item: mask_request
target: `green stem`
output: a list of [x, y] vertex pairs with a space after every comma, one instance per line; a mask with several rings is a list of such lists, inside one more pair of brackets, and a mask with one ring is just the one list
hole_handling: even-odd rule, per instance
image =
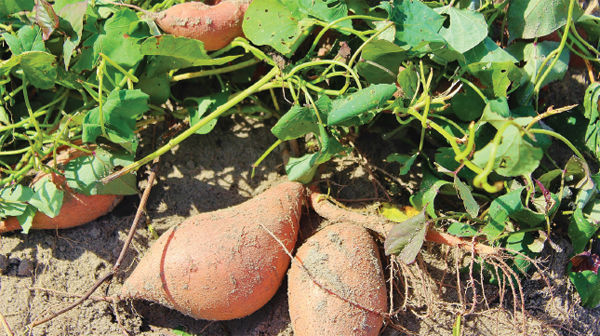
[[253, 178], [255, 174], [255, 170], [266, 157], [279, 145], [283, 142], [283, 141], [279, 139], [273, 143], [252, 165], [251, 179], [252, 178]]
[[165, 145], [154, 152], [139, 160], [123, 168], [117, 172], [101, 180], [103, 183], [107, 183], [125, 174], [138, 169], [145, 164], [164, 154], [183, 141], [192, 135], [198, 130], [212, 120], [218, 117], [243, 100], [254, 93], [273, 78], [280, 73], [279, 69], [274, 67], [263, 77], [251, 86], [233, 97], [214, 111], [202, 119], [197, 123], [171, 140]]
[[553, 131], [548, 130], [544, 129], [532, 129], [528, 131], [532, 133], [536, 133], [545, 134], [551, 136], [560, 140], [568, 146], [580, 159], [585, 160], [584, 156], [583, 155], [570, 141], [560, 134]]
[[139, 79], [131, 73], [127, 71], [107, 56], [104, 54], [100, 52], [99, 54], [102, 58], [105, 61], [115, 68], [120, 72], [127, 78], [133, 82], [136, 83], [140, 80]]
[[[578, 42], [579, 42], [584, 45], [591, 51], [598, 56], [600, 53], [595, 47], [588, 42], [580, 35], [575, 26], [574, 22], [571, 22], [571, 33], [577, 38], [573, 41]], [[586, 50], [583, 47], [582, 50]]]
[[22, 90], [23, 90], [23, 85], [21, 85], [15, 89], [11, 92], [5, 96], [0, 98], [0, 104], [4, 104], [5, 103], [9, 100], [11, 99]]
[[[362, 85], [358, 76], [354, 70], [346, 64], [342, 62], [333, 60], [319, 60], [303, 63], [295, 67], [288, 73], [283, 77], [284, 80], [288, 79], [301, 70], [307, 68], [314, 66], [334, 64], [342, 67], [346, 69], [354, 79], [359, 90], [362, 89]], [[344, 87], [346, 88], [349, 84], [347, 83]], [[344, 91], [345, 91], [345, 89], [341, 89]]]
[[548, 56], [542, 65], [543, 66], [539, 69], [543, 69], [544, 64], [550, 59], [552, 58], [552, 62], [550, 64], [544, 71], [542, 75], [537, 79], [536, 84], [534, 88], [534, 95], [537, 97], [538, 94], [544, 81], [559, 60], [561, 54], [565, 47], [568, 35], [568, 30], [572, 22], [573, 11], [575, 0], [570, 0], [568, 11], [567, 22], [565, 26], [565, 34], [563, 35], [558, 48], [552, 51]]
[[210, 76], [220, 74], [227, 73], [235, 71], [251, 66], [260, 62], [260, 60], [254, 58], [249, 60], [232, 65], [210, 70], [202, 70], [195, 72], [185, 73], [173, 76], [171, 80], [173, 82], [189, 79]]
[[43, 140], [42, 135], [43, 137], [42, 131], [33, 112], [28, 95], [27, 88], [27, 83], [25, 79], [23, 81], [24, 90], [23, 88], [23, 94], [26, 107], [27, 110], [29, 115], [29, 119], [32, 124], [33, 124], [36, 131], [38, 140], [40, 141], [40, 147]]
[[98, 107], [101, 130], [103, 136], [107, 138], [107, 134], [104, 122], [103, 105], [103, 99], [102, 94], [103, 90], [103, 86], [104, 70], [106, 62], [106, 58], [103, 58], [100, 63], [97, 69], [98, 87]]

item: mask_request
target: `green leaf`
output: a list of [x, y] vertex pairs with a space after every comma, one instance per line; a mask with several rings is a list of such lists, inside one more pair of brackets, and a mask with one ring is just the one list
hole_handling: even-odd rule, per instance
[[323, 133], [322, 138], [321, 150], [318, 152], [310, 154], [306, 154], [299, 158], [290, 158], [285, 168], [289, 180], [296, 181], [306, 184], [311, 182], [317, 170], [318, 166], [328, 161], [345, 148], [334, 138]]
[[511, 119], [511, 112], [508, 103], [507, 99], [504, 97], [500, 97], [493, 100], [489, 100], [484, 109], [481, 121], [486, 121], [493, 125], [496, 129], [500, 129], [508, 119]]
[[[521, 86], [516, 93], [516, 97], [520, 105], [526, 104], [532, 96], [536, 80], [542, 73], [546, 71], [547, 67], [550, 63], [548, 62], [544, 68], [541, 68], [542, 64], [551, 52], [559, 47], [559, 43], [551, 41], [542, 41], [542, 42], [523, 44], [525, 43], [514, 43], [508, 50], [521, 60], [526, 62], [522, 70], [526, 73], [521, 82]], [[564, 76], [568, 68], [569, 60], [569, 52], [566, 47], [560, 55], [556, 63], [542, 83], [541, 88], [554, 81], [561, 80]]]
[[148, 95], [151, 103], [158, 106], [166, 102], [171, 95], [171, 83], [169, 74], [166, 72], [157, 73], [150, 76], [149, 71], [143, 73], [138, 77], [139, 81], [135, 87], [143, 92]]
[[364, 77], [368, 82], [373, 84], [380, 83], [395, 83], [402, 64], [408, 57], [407, 49], [385, 40], [375, 40], [366, 45], [361, 54], [361, 61], [357, 64], [357, 69], [360, 75]]
[[508, 88], [512, 85], [518, 85], [521, 81], [523, 75], [522, 70], [515, 65], [513, 61], [507, 61], [503, 62], [495, 62], [491, 63], [487, 62], [478, 62], [467, 65], [467, 71], [480, 80], [485, 87], [485, 92], [494, 96], [495, 97], [506, 97]]
[[486, 38], [488, 34], [487, 24], [484, 17], [481, 13], [471, 10], [457, 8], [449, 6], [446, 6], [435, 9], [437, 13], [443, 16], [449, 16], [449, 27], [442, 27], [439, 33], [447, 42], [452, 48], [460, 53], [464, 53], [476, 46]]
[[127, 9], [121, 9], [106, 21], [104, 25], [104, 32], [98, 36], [93, 45], [94, 58], [95, 60], [99, 57], [99, 53], [103, 53], [116, 63], [126, 68], [134, 68], [143, 57], [137, 42], [141, 38], [134, 37], [134, 33], [137, 27], [137, 24], [142, 22], [134, 11]]
[[524, 206], [521, 199], [522, 192], [526, 187], [520, 187], [512, 191], [495, 199], [491, 204], [488, 211], [489, 222], [484, 227], [482, 231], [489, 240], [495, 240], [498, 236], [504, 232], [506, 221], [510, 218], [522, 225], [529, 228], [540, 226], [545, 222], [545, 214], [536, 212]]
[[459, 93], [452, 97], [450, 107], [451, 111], [462, 121], [471, 121], [475, 120], [481, 116], [486, 105], [482, 98], [469, 86], [464, 86], [463, 89], [464, 92]]
[[0, 1], [0, 17], [5, 17], [18, 12], [23, 11], [31, 11], [34, 6], [34, 0], [6, 0], [4, 1]]
[[486, 37], [483, 41], [473, 48], [464, 53], [466, 65], [467, 64], [483, 62], [499, 63], [508, 62], [516, 63], [519, 61], [508, 52], [501, 48], [490, 38]]
[[399, 72], [397, 77], [397, 81], [399, 85], [402, 90], [404, 98], [411, 99], [414, 97], [418, 89], [419, 83], [419, 78], [417, 70], [415, 64], [411, 64]]
[[304, 106], [297, 105], [293, 105], [291, 109], [282, 116], [271, 130], [271, 131], [279, 140], [290, 140], [298, 138], [309, 133], [318, 133], [319, 130], [318, 125], [318, 121], [312, 109]]
[[469, 215], [474, 218], [478, 215], [480, 207], [473, 197], [471, 191], [467, 185], [459, 179], [456, 174], [454, 177], [454, 185], [459, 195], [463, 202], [464, 207]]
[[42, 34], [41, 29], [37, 26], [33, 26], [25, 25], [18, 30], [16, 36], [8, 33], [3, 33], [2, 36], [5, 40], [9, 47], [13, 55], [19, 55], [25, 52], [30, 51], [46, 51]]
[[[184, 102], [187, 103], [192, 102], [195, 107], [190, 109], [190, 126], [194, 126], [196, 124], [205, 116], [211, 113], [218, 107], [226, 102], [229, 96], [229, 92], [221, 92], [213, 95], [200, 98], [196, 98], [190, 97], [186, 98]], [[215, 127], [217, 123], [217, 119], [215, 118], [199, 129], [195, 134], [206, 134], [210, 132]]]
[[44, 0], [37, 0], [34, 8], [35, 10], [35, 21], [42, 31], [44, 41], [48, 40], [53, 31], [59, 26], [59, 19], [55, 12], [53, 8], [49, 3]]
[[449, 186], [452, 184], [450, 182], [440, 179], [427, 170], [424, 174], [423, 179], [420, 185], [418, 192], [410, 197], [410, 202], [415, 208], [420, 209], [426, 208], [426, 212], [428, 216], [433, 218], [437, 217], [436, 213], [436, 209], [434, 203], [436, 197], [441, 189], [445, 186]]
[[105, 184], [100, 180], [109, 175], [119, 167], [124, 167], [134, 162], [134, 154], [129, 152], [119, 151], [108, 151], [98, 146], [93, 155], [81, 156], [70, 161], [64, 166], [64, 175], [69, 187], [78, 192], [88, 195], [106, 194], [131, 195], [137, 193], [137, 186], [136, 175], [132, 173], [126, 174]]
[[319, 156], [318, 152], [310, 154], [306, 154], [299, 158], [293, 157], [290, 158], [285, 168], [287, 176], [290, 181], [296, 181], [305, 184], [307, 184], [311, 182], [317, 170], [318, 166], [317, 161]]
[[65, 67], [68, 70], [71, 59], [75, 50], [80, 45], [83, 29], [83, 22], [88, 6], [88, 0], [81, 1], [77, 0], [68, 0], [66, 1], [56, 1], [54, 7], [57, 14], [64, 20], [70, 24], [73, 34], [69, 34], [65, 39], [63, 46], [63, 56]]
[[28, 51], [19, 55], [21, 67], [29, 83], [40, 89], [48, 89], [52, 88], [57, 77], [57, 70], [56, 57], [53, 55], [46, 52], [36, 51]]
[[[570, 0], [520, 0], [510, 2], [510, 6], [507, 14], [508, 18], [508, 28], [511, 40], [518, 38], [530, 39], [547, 35], [564, 26], [567, 21], [568, 8]], [[573, 19], [575, 22], [583, 12], [576, 1], [573, 13]]]
[[[532, 173], [538, 167], [543, 156], [543, 150], [525, 139], [520, 133], [520, 129], [512, 124], [503, 132], [500, 144], [497, 146], [495, 154], [493, 168], [495, 172], [502, 176], [509, 177], [524, 175]], [[484, 167], [490, 159], [494, 145], [491, 141], [485, 147], [480, 150], [476, 151], [473, 157], [473, 162], [480, 167]]]
[[[529, 232], [516, 232], [509, 235], [506, 240], [505, 247], [509, 250], [518, 252], [527, 256], [530, 256], [534, 254], [528, 247], [533, 244], [534, 240], [533, 235]], [[531, 265], [531, 263], [528, 259], [523, 257], [522, 255], [516, 254], [512, 260], [514, 265], [516, 269], [523, 273], [527, 271]]]
[[409, 172], [418, 156], [418, 153], [414, 153], [413, 155], [408, 155], [402, 154], [394, 153], [387, 156], [386, 161], [391, 162], [396, 162], [400, 164], [400, 169], [398, 174], [401, 175], [405, 175]]
[[596, 214], [593, 218], [593, 222], [587, 219], [582, 208], [576, 208], [571, 219], [568, 229], [568, 234], [573, 247], [573, 253], [577, 254], [585, 250], [589, 241], [597, 230], [600, 228], [600, 216], [598, 213], [600, 210], [600, 200], [594, 200], [591, 205]]
[[[341, 18], [348, 16], [348, 7], [345, 0], [298, 0], [298, 7], [301, 12], [329, 23]], [[343, 20], [336, 25], [348, 28], [352, 28], [352, 20]]]
[[29, 203], [37, 208], [37, 209], [51, 218], [56, 217], [59, 213], [63, 203], [64, 192], [58, 189], [48, 176], [36, 182], [33, 187], [35, 192], [29, 201]]
[[232, 61], [240, 57], [242, 55], [233, 55], [216, 58], [211, 58], [205, 51], [203, 42], [198, 40], [170, 35], [161, 35], [147, 38], [140, 44], [140, 51], [142, 55], [152, 56], [146, 70], [148, 73], [148, 77], [171, 70], [197, 66], [222, 65]]
[[599, 117], [600, 113], [600, 107], [599, 103], [600, 97], [600, 82], [592, 82], [586, 90], [583, 103], [584, 109], [584, 114], [586, 118], [590, 119], [590, 122], [596, 121]]
[[28, 233], [32, 225], [33, 221], [34, 218], [37, 212], [35, 207], [31, 205], [28, 205], [25, 209], [23, 213], [21, 215], [17, 216], [17, 219], [22, 228], [22, 233]]
[[28, 202], [33, 196], [34, 192], [31, 188], [18, 184], [16, 186], [4, 188], [0, 190], [0, 218], [5, 218], [9, 216], [18, 216], [23, 214], [27, 206], [26, 202]]
[[478, 235], [478, 231], [471, 225], [465, 223], [459, 222], [454, 222], [448, 227], [447, 232], [450, 234], [459, 237], [473, 237]]
[[395, 0], [388, 6], [382, 3], [382, 7], [388, 11], [389, 19], [396, 23], [397, 27], [396, 38], [396, 43], [401, 46], [407, 45], [418, 51], [425, 50], [425, 47], [430, 46], [433, 50], [446, 44], [445, 40], [439, 33], [444, 22], [444, 18], [419, 0]]
[[387, 102], [386, 101], [392, 97], [396, 90], [395, 84], [375, 84], [358, 91], [344, 98], [335, 105], [328, 117], [327, 124], [330, 125], [336, 125], [344, 123], [369, 111], [380, 107]]
[[308, 35], [312, 29], [313, 24], [305, 12], [301, 10], [298, 2], [290, 0], [253, 0], [249, 6], [244, 17], [244, 21], [242, 26], [244, 34], [251, 42], [257, 45], [267, 45], [272, 47], [279, 52], [285, 55], [291, 55]]
[[574, 285], [581, 298], [581, 306], [591, 309], [596, 308], [600, 306], [600, 275], [590, 270], [586, 270], [581, 272], [569, 272], [569, 278]]
[[583, 104], [584, 108], [584, 115], [589, 121], [585, 134], [585, 146], [594, 154], [597, 159], [600, 158], [600, 108], [599, 104], [600, 96], [600, 83], [596, 82], [589, 85], [586, 91]]
[[109, 95], [104, 103], [102, 112], [103, 116], [102, 121], [99, 107], [90, 110], [84, 118], [83, 125], [82, 140], [87, 143], [95, 142], [97, 137], [103, 134], [101, 125], [104, 124], [106, 131], [106, 137], [113, 142], [121, 144], [127, 149], [132, 150], [131, 143], [137, 143], [137, 139], [134, 133], [136, 120], [140, 116], [148, 109], [148, 96], [140, 90], [113, 90]]
[[385, 254], [387, 255], [396, 254], [401, 260], [407, 264], [411, 264], [415, 259], [419, 252], [423, 244], [428, 226], [425, 214], [425, 209], [418, 214], [400, 223], [394, 225], [384, 243]]

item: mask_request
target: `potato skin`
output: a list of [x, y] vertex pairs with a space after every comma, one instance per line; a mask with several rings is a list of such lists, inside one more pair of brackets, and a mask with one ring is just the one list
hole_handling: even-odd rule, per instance
[[[33, 220], [31, 229], [63, 229], [70, 228], [82, 225], [92, 221], [110, 212], [122, 199], [122, 195], [86, 195], [67, 191], [64, 195], [63, 204], [59, 214], [53, 218], [51, 218], [41, 212], [37, 212]], [[22, 228], [16, 217], [8, 217], [0, 222], [0, 233], [23, 229]]]
[[[327, 227], [309, 238], [298, 250], [288, 274], [288, 288], [289, 312], [295, 336], [364, 335], [378, 335], [383, 323], [383, 314], [387, 309], [387, 292], [377, 247], [367, 230], [357, 225], [345, 224], [335, 224]], [[300, 265], [301, 261], [310, 274]], [[349, 302], [359, 304], [363, 309]]]
[[167, 33], [177, 36], [186, 37], [196, 39], [204, 42], [204, 46], [207, 51], [217, 50], [222, 48], [228, 44], [235, 38], [243, 35], [242, 28], [243, 17], [251, 0], [226, 0], [212, 6], [199, 2], [190, 2], [179, 4], [157, 14], [155, 21], [160, 28]]
[[256, 311], [268, 302], [278, 289], [289, 265], [290, 258], [279, 244], [265, 229], [273, 233], [289, 250], [293, 249], [296, 242], [304, 195], [304, 186], [295, 182], [285, 182], [237, 206], [197, 215], [168, 230], [155, 242], [123, 285], [121, 297], [143, 299], [156, 302], [198, 319], [215, 320], [226, 320], [244, 317]]
[[[86, 195], [77, 193], [69, 189], [64, 192], [63, 204], [58, 215], [52, 218], [38, 211], [33, 220], [31, 229], [63, 229], [70, 228], [82, 225], [94, 220], [110, 212], [123, 199], [122, 195]], [[88, 154], [71, 148], [67, 148], [59, 153], [56, 158], [57, 164], [64, 164], [74, 159]], [[23, 229], [16, 217], [9, 217], [4, 219], [0, 220], [0, 234], [6, 232]], [[64, 185], [64, 177], [56, 175], [50, 176], [56, 185]], [[34, 178], [32, 184], [41, 179], [51, 175], [44, 173], [40, 173]], [[93, 150], [95, 146], [88, 149]]]

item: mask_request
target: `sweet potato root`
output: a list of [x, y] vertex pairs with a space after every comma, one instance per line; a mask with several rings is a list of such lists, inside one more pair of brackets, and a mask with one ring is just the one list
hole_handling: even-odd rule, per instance
[[191, 217], [179, 225], [168, 230], [155, 242], [123, 285], [121, 297], [143, 299], [159, 303], [195, 318], [211, 320], [226, 320], [244, 317], [259, 309], [270, 300], [280, 285], [290, 261], [281, 243], [289, 250], [293, 249], [297, 238], [299, 221], [304, 200], [304, 187], [299, 183], [285, 182], [237, 206]]
[[378, 335], [383, 323], [383, 317], [387, 308], [387, 293], [377, 246], [367, 230], [359, 226], [350, 224], [336, 224], [327, 227], [309, 238], [298, 250], [288, 274], [288, 287], [289, 311], [294, 332], [296, 336], [341, 335]]
[[[51, 218], [40, 212], [36, 213], [32, 223], [32, 229], [63, 229], [70, 228], [82, 225], [94, 220], [110, 212], [122, 199], [122, 195], [86, 195], [75, 192], [68, 188], [64, 182], [64, 177], [53, 174], [51, 177], [53, 182], [58, 186], [65, 191], [63, 202], [60, 212], [56, 217]], [[71, 149], [67, 149], [58, 154], [56, 160], [57, 164], [64, 164], [87, 153]], [[4, 219], [0, 220], [0, 234], [2, 233], [22, 229], [16, 217], [9, 217]], [[34, 179], [32, 183], [50, 175], [45, 173], [40, 173]]]
[[162, 30], [169, 34], [196, 39], [204, 42], [205, 49], [209, 51], [220, 49], [227, 45], [236, 37], [243, 35], [242, 28], [243, 17], [251, 0], [226, 0], [213, 5], [208, 5], [201, 2], [189, 2], [176, 5], [152, 16], [156, 23]]
[[[72, 192], [66, 192], [64, 198], [60, 213], [56, 217], [51, 218], [40, 212], [36, 213], [32, 225], [31, 229], [63, 229], [70, 228], [82, 225], [94, 220], [108, 213], [119, 203], [122, 198], [120, 195], [92, 195], [90, 196]], [[8, 217], [0, 222], [0, 233], [22, 229], [16, 217]]]

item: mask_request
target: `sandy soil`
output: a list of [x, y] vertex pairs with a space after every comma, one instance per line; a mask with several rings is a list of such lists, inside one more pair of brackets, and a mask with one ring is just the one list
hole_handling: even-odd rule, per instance
[[[195, 320], [155, 304], [143, 302], [123, 302], [116, 304], [91, 300], [65, 314], [31, 330], [26, 329], [27, 324], [74, 301], [64, 293], [82, 294], [116, 262], [139, 199], [132, 195], [126, 198], [112, 213], [82, 227], [63, 231], [37, 231], [29, 234], [11, 233], [0, 237], [0, 311], [16, 335], [122, 335], [126, 332], [132, 335], [177, 335], [176, 330], [202, 335], [292, 335], [287, 306], [286, 281], [268, 305], [247, 318], [224, 322]], [[285, 179], [281, 164], [282, 153], [277, 149], [257, 170], [256, 176], [250, 178], [251, 165], [274, 141], [268, 127], [256, 120], [229, 117], [220, 121], [214, 132], [207, 136], [194, 136], [162, 158], [158, 182], [153, 188], [148, 204], [147, 223], [159, 234], [191, 215], [237, 204]], [[600, 310], [587, 310], [577, 306], [578, 298], [565, 276], [564, 268], [566, 264], [569, 246], [566, 241], [558, 241], [564, 252], [545, 251], [547, 274], [553, 286], [551, 292], [538, 272], [523, 280], [527, 330], [521, 330], [522, 315], [513, 313], [510, 294], [501, 307], [496, 288], [486, 286], [486, 296], [490, 309], [477, 309], [473, 314], [463, 317], [463, 335], [600, 335]], [[393, 307], [400, 309], [397, 319], [387, 322], [382, 335], [416, 334], [421, 335], [451, 335], [457, 312], [462, 309], [457, 293], [452, 251], [429, 245], [417, 263], [408, 267], [394, 281], [398, 289]], [[337, 198], [372, 198], [375, 190], [364, 167], [356, 164], [359, 159], [337, 160], [338, 171], [332, 175]], [[96, 292], [95, 296], [112, 296], [119, 292], [121, 284], [154, 239], [146, 226], [141, 224], [121, 271], [109, 285], [105, 284]], [[302, 222], [301, 241], [325, 224], [314, 214], [306, 213]], [[389, 148], [394, 143], [385, 143], [371, 148]], [[145, 174], [140, 173], [140, 188], [144, 186]], [[410, 192], [405, 186], [398, 186], [404, 195]], [[404, 306], [405, 282], [409, 295]], [[468, 309], [468, 297], [463, 299]], [[389, 267], [389, 259], [383, 265]]]

